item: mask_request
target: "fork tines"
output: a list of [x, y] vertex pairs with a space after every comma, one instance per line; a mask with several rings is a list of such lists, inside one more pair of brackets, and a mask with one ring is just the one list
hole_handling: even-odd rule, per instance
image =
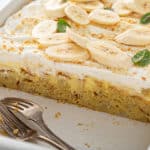
[[28, 130], [30, 129], [17, 118], [16, 117], [11, 111], [9, 111], [7, 107], [2, 103], [0, 103], [0, 127], [5, 131], [6, 131], [9, 136], [17, 138], [21, 138], [23, 139], [28, 135], [30, 130]]

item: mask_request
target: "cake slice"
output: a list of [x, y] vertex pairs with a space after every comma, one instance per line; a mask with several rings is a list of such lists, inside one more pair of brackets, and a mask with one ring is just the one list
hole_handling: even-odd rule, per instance
[[80, 105], [95, 110], [109, 113], [145, 122], [150, 122], [150, 33], [150, 26], [147, 17], [149, 15], [148, 10], [149, 5], [144, 4], [150, 2], [145, 0], [141, 2], [137, 0], [133, 2], [115, 1], [110, 1], [88, 0], [88, 2], [83, 0], [62, 1], [58, 0], [36, 0], [23, 8], [18, 12], [9, 18], [1, 29], [0, 38], [0, 85], [6, 87], [20, 90], [49, 97], [60, 101]]

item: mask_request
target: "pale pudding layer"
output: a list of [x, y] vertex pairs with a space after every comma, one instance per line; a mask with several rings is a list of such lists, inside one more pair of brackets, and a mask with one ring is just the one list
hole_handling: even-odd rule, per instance
[[104, 0], [87, 0], [89, 1], [79, 0], [62, 1], [60, 0], [38, 0], [31, 3], [9, 18], [1, 29], [0, 44], [0, 84], [3, 86], [17, 89], [46, 96], [66, 102], [77, 104], [88, 107], [92, 109], [119, 115], [138, 120], [145, 121], [149, 121], [150, 109], [150, 57], [150, 25], [141, 22], [142, 16], [146, 14], [150, 8], [150, 2], [137, 0], [132, 1], [114, 0], [110, 1]]

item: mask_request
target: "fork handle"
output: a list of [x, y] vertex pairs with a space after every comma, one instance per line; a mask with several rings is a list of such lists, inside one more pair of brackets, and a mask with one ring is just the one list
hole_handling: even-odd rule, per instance
[[[59, 150], [66, 150], [66, 149], [64, 146], [60, 145], [60, 143], [58, 143], [51, 139], [45, 136], [41, 135], [40, 135], [37, 137], [35, 138], [38, 139], [51, 145], [52, 145]], [[71, 148], [73, 147], [68, 148], [70, 149], [67, 148], [67, 149], [68, 150], [76, 150]]]
[[77, 150], [71, 146], [61, 139], [50, 130], [46, 125], [43, 120], [39, 120], [35, 122], [39, 125], [39, 126], [41, 130], [41, 132], [45, 135], [39, 135], [39, 139], [43, 140], [51, 144], [55, 147], [59, 149], [60, 150]]

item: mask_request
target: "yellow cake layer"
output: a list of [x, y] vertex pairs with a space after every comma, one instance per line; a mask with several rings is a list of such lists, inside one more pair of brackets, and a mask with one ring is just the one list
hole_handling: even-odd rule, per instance
[[[37, 94], [55, 99], [65, 102], [71, 103], [90, 108], [96, 110], [105, 112], [141, 121], [148, 122], [150, 121], [150, 101], [146, 100], [144, 97], [135, 95], [131, 92], [121, 88], [118, 88], [104, 81], [99, 81], [96, 79], [87, 76], [82, 80], [73, 75], [67, 75], [61, 72], [57, 72], [57, 76], [49, 75], [45, 75], [41, 77], [36, 76], [30, 74], [24, 70], [19, 71], [21, 72], [11, 71], [6, 71], [0, 70], [0, 86], [16, 89], [35, 94]], [[144, 92], [148, 95], [149, 91], [148, 90]]]

